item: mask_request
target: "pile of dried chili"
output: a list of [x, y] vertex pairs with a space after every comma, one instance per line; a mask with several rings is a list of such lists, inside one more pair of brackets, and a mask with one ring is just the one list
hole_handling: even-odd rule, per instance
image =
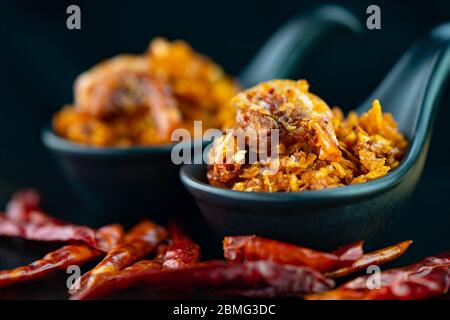
[[382, 271], [379, 275], [379, 285], [372, 286], [368, 284], [371, 276], [362, 276], [336, 287], [334, 278], [346, 276], [371, 266], [384, 264], [401, 256], [411, 244], [409, 240], [365, 254], [362, 241], [343, 246], [331, 252], [324, 252], [279, 241], [255, 236], [239, 236], [225, 237], [223, 244], [225, 260], [200, 261], [200, 246], [189, 237], [180, 225], [174, 222], [169, 224], [168, 230], [149, 220], [143, 220], [126, 233], [121, 225], [109, 225], [96, 230], [62, 221], [45, 213], [41, 207], [38, 192], [28, 190], [15, 194], [9, 203], [5, 214], [0, 215], [0, 236], [21, 237], [27, 240], [61, 242], [65, 245], [26, 266], [0, 271], [0, 289], [17, 283], [39, 279], [57, 270], [63, 270], [72, 265], [81, 265], [90, 261], [101, 260], [94, 268], [81, 276], [70, 289], [71, 299], [92, 299], [107, 298], [130, 288], [138, 288], [144, 292], [175, 294], [182, 292], [203, 292], [219, 296], [262, 297], [276, 297], [293, 296], [311, 299], [424, 299], [446, 294], [450, 286], [450, 254], [446, 253], [424, 259], [409, 266]]

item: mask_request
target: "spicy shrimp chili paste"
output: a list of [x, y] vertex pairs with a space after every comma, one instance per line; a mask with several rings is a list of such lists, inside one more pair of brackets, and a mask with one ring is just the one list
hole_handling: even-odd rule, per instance
[[[360, 116], [351, 111], [345, 119], [342, 111], [338, 108], [330, 109], [322, 99], [309, 92], [309, 84], [304, 80], [297, 81], [289, 80], [272, 80], [258, 85], [235, 96], [231, 102], [236, 109], [236, 123], [233, 129], [228, 131], [220, 138], [215, 140], [211, 153], [212, 162], [209, 166], [207, 175], [209, 182], [213, 185], [240, 191], [288, 192], [329, 188], [365, 182], [384, 176], [399, 165], [407, 147], [407, 141], [399, 131], [391, 114], [382, 112], [381, 106], [378, 100], [374, 101], [371, 110]], [[278, 158], [261, 158], [251, 164], [246, 162], [246, 155], [249, 151], [249, 146], [236, 144], [234, 132], [238, 130], [259, 132], [263, 130], [277, 129], [279, 133]], [[230, 149], [233, 156], [227, 157], [227, 161], [217, 161], [223, 159]], [[275, 173], [265, 168], [276, 167]]]
[[222, 128], [234, 119], [233, 109], [229, 107], [229, 101], [239, 90], [237, 83], [223, 71], [221, 67], [208, 58], [196, 52], [186, 43], [182, 41], [170, 42], [159, 37], [151, 43], [146, 53], [139, 55], [123, 54], [100, 63], [79, 76], [75, 82], [74, 89], [75, 101], [73, 105], [66, 106], [54, 116], [53, 127], [56, 133], [65, 138], [75, 142], [98, 146], [114, 146], [151, 145], [169, 143], [172, 130], [184, 127], [192, 132], [194, 120], [201, 120], [204, 128]]

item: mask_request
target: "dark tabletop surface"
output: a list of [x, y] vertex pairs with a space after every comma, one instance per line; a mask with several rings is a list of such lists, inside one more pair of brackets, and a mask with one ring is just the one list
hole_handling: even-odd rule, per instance
[[[445, 196], [444, 190], [445, 182], [436, 187], [436, 197], [422, 197], [420, 192], [422, 188], [426, 187], [426, 183], [433, 185], [440, 173], [429, 173], [424, 176], [410, 205], [419, 206], [423, 209], [423, 216], [414, 216], [405, 212], [403, 219], [394, 225], [392, 229], [380, 239], [368, 242], [366, 246], [368, 250], [375, 249], [372, 242], [382, 243], [386, 245], [406, 239], [413, 239], [414, 243], [403, 257], [382, 267], [382, 269], [406, 265], [429, 255], [435, 254], [450, 249], [449, 243], [442, 241], [440, 235], [448, 230], [448, 226], [435, 221], [442, 221], [439, 215], [443, 213], [441, 198]], [[39, 280], [14, 285], [0, 290], [0, 299], [68, 299], [66, 283], [68, 275], [63, 271], [58, 271]], [[14, 238], [0, 238], [0, 270], [13, 268], [24, 265], [41, 258], [47, 253], [60, 247], [61, 244], [40, 243]], [[182, 224], [201, 247], [203, 260], [216, 259], [222, 259], [221, 241], [215, 238], [205, 222], [197, 212], [185, 213], [193, 218], [181, 219]], [[165, 299], [176, 298], [203, 299], [212, 297], [201, 294], [185, 296], [161, 296], [150, 292], [134, 289], [107, 297], [111, 299]], [[82, 266], [82, 272], [86, 271], [96, 265], [95, 261]], [[448, 295], [439, 299], [450, 299], [450, 295]], [[425, 229], [430, 236], [425, 236]]]
[[[216, 2], [183, 3], [162, 2], [135, 2], [128, 5], [87, 1], [25, 1], [2, 1], [0, 5], [0, 61], [2, 68], [0, 76], [0, 119], [2, 123], [0, 130], [0, 208], [14, 190], [29, 186], [36, 187], [43, 192], [47, 208], [52, 214], [79, 223], [89, 223], [89, 218], [79, 214], [80, 207], [53, 160], [40, 142], [39, 134], [42, 127], [60, 106], [72, 100], [72, 83], [77, 74], [104, 58], [126, 51], [141, 52], [152, 37], [159, 35], [189, 40], [199, 51], [211, 54], [230, 74], [237, 74], [267, 37], [284, 21], [298, 11], [305, 10], [323, 1], [279, 1], [274, 10], [274, 4], [226, 1], [218, 7]], [[332, 105], [338, 105], [347, 111], [356, 106], [368, 96], [414, 39], [426, 33], [434, 26], [450, 19], [450, 2], [429, 0], [425, 6], [419, 1], [377, 1], [382, 11], [382, 30], [366, 32], [357, 39], [332, 39], [323, 45], [299, 77], [309, 79], [312, 89]], [[386, 245], [407, 239], [413, 239], [414, 243], [408, 252], [390, 266], [403, 265], [443, 251], [450, 250], [450, 166], [450, 135], [448, 124], [450, 117], [450, 86], [446, 87], [433, 136], [430, 151], [422, 178], [401, 220], [377, 241]], [[0, 239], [0, 270], [26, 264], [41, 257], [59, 245], [27, 242], [19, 239]], [[0, 291], [0, 299], [48, 298], [66, 299], [65, 274], [61, 272], [36, 282], [18, 285]], [[205, 259], [220, 257], [220, 241], [214, 238], [197, 212], [186, 212], [187, 222], [183, 223], [203, 249]], [[65, 8], [71, 3], [79, 3], [85, 15], [83, 29], [78, 34], [65, 29]], [[366, 17], [365, 9], [373, 1], [348, 0], [337, 1], [348, 8], [364, 21]]]

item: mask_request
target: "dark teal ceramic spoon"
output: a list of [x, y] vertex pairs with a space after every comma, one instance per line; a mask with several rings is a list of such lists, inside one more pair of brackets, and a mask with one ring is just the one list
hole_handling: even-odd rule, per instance
[[250, 87], [260, 82], [278, 78], [280, 79], [293, 78], [297, 75], [301, 67], [307, 60], [310, 52], [317, 44], [326, 39], [327, 34], [339, 32], [347, 32], [356, 33], [361, 31], [361, 25], [357, 19], [346, 10], [341, 7], [333, 5], [325, 5], [317, 8], [307, 13], [290, 20], [271, 36], [243, 71], [239, 75], [239, 80], [243, 87]]
[[387, 175], [371, 182], [332, 189], [294, 193], [251, 193], [234, 191], [213, 187], [206, 182], [206, 166], [194, 165], [185, 165], [180, 172], [182, 181], [195, 198], [199, 207], [218, 237], [242, 234], [256, 234], [319, 248], [330, 249], [360, 239], [369, 240], [386, 230], [393, 221], [402, 213], [420, 177], [426, 158], [440, 94], [450, 69], [450, 24], [445, 24], [436, 28], [428, 35], [413, 45], [402, 58], [370, 98], [358, 108], [359, 113], [369, 109], [374, 98], [379, 98], [385, 111], [392, 112], [410, 142], [407, 154], [399, 167]]
[[[87, 220], [94, 224], [108, 223], [112, 221], [127, 222], [135, 222], [137, 218], [149, 215], [160, 219], [173, 218], [176, 214], [185, 215], [190, 210], [196, 210], [192, 199], [181, 185], [178, 176], [179, 167], [173, 164], [170, 157], [172, 145], [149, 147], [115, 148], [97, 148], [70, 142], [55, 135], [49, 125], [43, 129], [42, 139], [45, 146], [54, 153], [64, 172], [87, 208], [86, 212], [91, 216]], [[306, 54], [321, 40], [326, 36], [341, 31], [356, 32], [359, 28], [356, 19], [345, 10], [335, 6], [324, 6], [298, 17], [281, 27], [260, 51], [239, 78], [244, 86], [272, 78], [287, 76], [298, 65], [304, 62]], [[206, 143], [200, 141], [197, 145]]]

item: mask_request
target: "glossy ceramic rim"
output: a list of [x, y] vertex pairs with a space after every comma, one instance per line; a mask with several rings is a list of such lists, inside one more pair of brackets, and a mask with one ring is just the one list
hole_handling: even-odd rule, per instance
[[[400, 183], [406, 175], [409, 166], [405, 164], [402, 168], [398, 168], [387, 175], [374, 181], [364, 183], [321, 190], [296, 192], [278, 192], [274, 193], [266, 192], [251, 192], [237, 191], [216, 187], [201, 181], [193, 175], [199, 169], [193, 167], [198, 165], [184, 165], [180, 171], [180, 177], [182, 182], [188, 190], [193, 190], [203, 192], [216, 197], [231, 200], [236, 200], [254, 203], [254, 202], [282, 204], [288, 202], [318, 202], [321, 200], [332, 201], [350, 199], [355, 199], [376, 194], [391, 189]], [[202, 165], [203, 172], [205, 165]]]

